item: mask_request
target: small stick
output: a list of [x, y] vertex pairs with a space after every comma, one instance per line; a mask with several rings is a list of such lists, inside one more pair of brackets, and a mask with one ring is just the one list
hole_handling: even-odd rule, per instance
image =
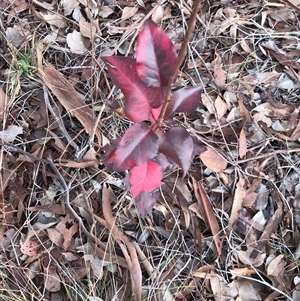
[[164, 103], [158, 119], [155, 126], [155, 131], [161, 127], [167, 108], [170, 102], [171, 96], [172, 84], [175, 82], [178, 71], [184, 60], [186, 56], [187, 52], [188, 44], [195, 27], [197, 16], [198, 11], [201, 3], [200, 0], [195, 0], [193, 9], [189, 20], [188, 29], [183, 43], [180, 50], [176, 63], [168, 83], [167, 89], [166, 91]]

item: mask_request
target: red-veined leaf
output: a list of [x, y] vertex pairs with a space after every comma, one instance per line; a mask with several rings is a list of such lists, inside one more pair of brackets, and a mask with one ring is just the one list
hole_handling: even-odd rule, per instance
[[141, 122], [149, 119], [149, 116], [151, 108], [157, 108], [162, 105], [164, 98], [162, 89], [159, 87], [147, 87], [142, 80], [138, 77], [136, 69], [136, 60], [132, 58], [115, 56], [110, 56], [108, 57], [102, 57], [102, 59], [106, 64], [109, 74], [116, 86], [121, 89], [125, 97], [125, 113], [128, 118], [135, 122]]
[[158, 189], [152, 192], [147, 192], [145, 191], [140, 193], [135, 199], [136, 206], [138, 211], [142, 218], [145, 218], [146, 215], [150, 213], [155, 203], [159, 196], [159, 191]]
[[166, 111], [165, 118], [166, 119], [172, 117], [175, 113], [182, 112], [193, 114], [197, 108], [198, 105], [200, 100], [201, 94], [201, 87], [197, 86], [193, 87], [183, 88], [174, 92], [171, 99]]
[[161, 152], [165, 155], [170, 158], [183, 170], [184, 176], [189, 169], [193, 154], [193, 149], [194, 143], [192, 138], [188, 132], [184, 128], [178, 127], [173, 127], [167, 132], [160, 135], [159, 150]]
[[137, 71], [140, 78], [147, 86], [158, 87], [167, 85], [177, 60], [177, 55], [172, 42], [162, 29], [160, 29], [152, 20], [146, 20], [144, 24], [143, 29], [140, 33], [138, 38], [136, 51], [137, 65]]
[[105, 146], [102, 150], [108, 153], [103, 156], [103, 162], [109, 169], [119, 171], [129, 169], [137, 165], [140, 165], [145, 163], [156, 156], [156, 153], [158, 149], [158, 138], [156, 134], [152, 132], [148, 125], [143, 123], [141, 124], [135, 124], [128, 129], [120, 140], [116, 142], [113, 142], [111, 146]]
[[151, 192], [159, 188], [160, 186], [163, 173], [159, 164], [153, 161], [149, 161], [139, 166], [134, 166], [130, 171], [129, 182], [131, 186], [131, 190], [133, 197], [137, 197], [140, 193], [145, 191], [147, 192]]

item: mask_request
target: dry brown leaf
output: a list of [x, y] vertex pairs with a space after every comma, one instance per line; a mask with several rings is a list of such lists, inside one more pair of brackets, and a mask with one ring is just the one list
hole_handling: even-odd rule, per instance
[[105, 18], [105, 19], [109, 17], [110, 15], [114, 13], [114, 10], [111, 8], [107, 6], [101, 6], [99, 9], [99, 13], [98, 13], [101, 18]]
[[52, 146], [53, 146], [63, 153], [63, 151], [64, 153], [67, 147], [66, 145], [61, 138], [57, 136], [57, 134], [48, 129], [47, 128], [47, 132], [51, 137], [55, 138], [52, 140], [54, 140]]
[[5, 32], [6, 36], [6, 37], [10, 43], [16, 47], [19, 47], [24, 43], [25, 37], [22, 33], [22, 31], [16, 29], [15, 26], [13, 27], [8, 27]]
[[226, 83], [226, 74], [222, 67], [221, 68], [222, 62], [222, 60], [219, 54], [216, 51], [215, 55], [216, 57], [214, 61], [213, 60], [214, 70], [214, 80], [216, 85], [220, 88], [224, 88]]
[[244, 120], [246, 123], [251, 121], [251, 118], [249, 112], [245, 106], [242, 100], [239, 99], [238, 102], [240, 112], [242, 115], [244, 119]]
[[0, 131], [0, 139], [4, 141], [5, 142], [13, 142], [16, 138], [16, 136], [23, 133], [23, 131], [22, 127], [14, 125], [9, 125], [6, 130]]
[[62, 234], [63, 238], [63, 246], [64, 250], [67, 250], [70, 246], [72, 242], [72, 238], [75, 233], [77, 233], [78, 229], [78, 223], [75, 222], [74, 218], [71, 217], [69, 213], [63, 218], [61, 218], [61, 221], [57, 224], [55, 228]]
[[[38, 66], [38, 73], [40, 77], [43, 81], [45, 85], [49, 88], [58, 99], [67, 111], [69, 113], [75, 116], [80, 122], [85, 129], [90, 135], [94, 134], [94, 126], [93, 121], [96, 120], [93, 112], [88, 105], [81, 100], [72, 84], [58, 71], [54, 67], [54, 66], [50, 64], [46, 67]], [[98, 144], [102, 145], [101, 144], [102, 139], [101, 134], [96, 128], [95, 134], [98, 139]]]
[[213, 272], [210, 273], [214, 276], [210, 278], [210, 283], [211, 287], [215, 300], [216, 301], [226, 301], [235, 300], [235, 299], [238, 295], [238, 293], [237, 286], [235, 282], [233, 282], [229, 284], [225, 282], [224, 278], [220, 276]]
[[75, 30], [74, 29], [72, 33], [68, 33], [66, 38], [67, 42], [68, 45], [71, 51], [77, 53], [84, 53], [88, 51], [84, 44], [81, 33]]
[[223, 11], [224, 15], [228, 18], [231, 17], [235, 17], [237, 13], [237, 10], [233, 8], [227, 7], [223, 9]]
[[129, 7], [124, 7], [121, 18], [121, 22], [125, 22], [124, 21], [129, 19], [133, 17], [137, 12], [138, 11], [138, 7], [131, 7], [127, 6]]
[[264, 252], [259, 252], [253, 257], [251, 256], [254, 251], [256, 250], [257, 244], [252, 242], [257, 240], [257, 237], [253, 235], [253, 236], [248, 234], [249, 239], [249, 245], [247, 246], [247, 250], [243, 251], [245, 250], [238, 249], [239, 248], [237, 245], [237, 249], [236, 253], [237, 254], [240, 261], [244, 264], [248, 266], [251, 265], [255, 267], [259, 267], [264, 263], [266, 255]]
[[267, 116], [276, 118], [281, 119], [289, 118], [294, 111], [295, 109], [293, 106], [289, 105], [284, 105], [277, 103], [273, 102], [264, 103], [254, 108], [253, 111], [262, 112]]
[[247, 152], [247, 142], [245, 132], [243, 128], [242, 128], [240, 133], [239, 142], [239, 154], [240, 158], [244, 158], [246, 156]]
[[[46, 9], [44, 10], [48, 10], [50, 11], [54, 9], [53, 5], [50, 3], [45, 2], [47, 1], [43, 1], [33, 0], [32, 2], [36, 4], [41, 8]], [[17, 1], [12, 0], [15, 2]], [[20, 0], [22, 1], [24, 0]]]
[[232, 275], [232, 279], [234, 279], [241, 276], [250, 276], [256, 274], [256, 271], [250, 268], [246, 267], [242, 268], [237, 268], [229, 269], [229, 270]]
[[300, 120], [297, 125], [297, 126], [293, 132], [291, 136], [291, 139], [292, 141], [296, 141], [300, 136]]
[[240, 44], [240, 45], [244, 51], [248, 54], [249, 54], [253, 57], [259, 61], [261, 61], [263, 60], [256, 55], [256, 54], [249, 46], [246, 42], [245, 40], [242, 40]]
[[46, 229], [48, 236], [51, 242], [53, 242], [56, 246], [61, 247], [63, 243], [63, 236], [61, 232], [55, 228], [49, 228], [47, 229]]
[[208, 197], [200, 181], [197, 181], [193, 178], [192, 177], [195, 194], [197, 201], [197, 203], [205, 222], [210, 229], [214, 237], [214, 240], [218, 254], [219, 255], [221, 255], [222, 249], [222, 244], [220, 238], [220, 228]]
[[259, 122], [257, 121], [261, 121], [263, 122], [269, 127], [273, 126], [272, 125], [272, 121], [268, 116], [267, 118], [265, 114], [262, 110], [262, 112], [257, 113], [253, 115], [253, 117], [254, 121]]
[[215, 110], [214, 109], [214, 98], [211, 96], [204, 94], [203, 93], [201, 97], [202, 103], [207, 109], [210, 114], [214, 114]]
[[272, 235], [276, 230], [280, 222], [282, 221], [283, 213], [281, 197], [278, 192], [276, 192], [276, 191], [272, 193], [274, 199], [276, 197], [278, 207], [271, 218], [268, 221], [263, 233], [261, 235], [259, 239], [256, 247], [251, 254], [250, 257], [253, 258], [259, 253], [261, 252], [265, 252], [266, 247], [267, 243]]
[[238, 289], [238, 295], [240, 296], [241, 300], [242, 301], [258, 301], [262, 300], [258, 290], [259, 289], [259, 285], [256, 285], [255, 287], [255, 282], [247, 280], [246, 280], [239, 279], [235, 281], [237, 285]]
[[273, 57], [283, 66], [287, 66], [295, 69], [300, 70], [300, 62], [299, 64], [296, 60], [292, 60], [290, 59], [285, 55], [281, 53], [278, 53], [270, 49], [268, 49], [268, 51], [271, 55]]
[[[104, 223], [99, 217], [95, 216], [98, 221], [104, 224], [104, 226], [108, 229], [113, 236], [116, 241], [119, 245], [122, 251], [127, 262], [131, 277], [132, 290], [136, 301], [141, 301], [142, 291], [142, 274], [140, 265], [138, 259], [137, 253], [135, 247], [133, 243], [129, 241], [128, 237], [123, 234], [115, 225], [115, 220], [112, 214], [110, 203], [109, 194], [107, 187], [103, 187], [102, 199], [102, 203], [103, 213], [105, 219]], [[127, 248], [125, 248], [124, 243], [126, 244]]]
[[230, 232], [233, 228], [238, 219], [242, 208], [243, 202], [246, 196], [247, 192], [247, 191], [245, 188], [245, 180], [241, 177], [243, 176], [239, 175], [239, 180], [236, 186], [232, 208], [230, 217], [228, 223], [228, 229]]
[[44, 271], [45, 289], [49, 291], [50, 292], [58, 292], [61, 288], [61, 283], [60, 278], [56, 271], [56, 266], [51, 265], [50, 267], [45, 269]]
[[215, 106], [217, 114], [217, 117], [219, 121], [226, 113], [228, 108], [228, 107], [227, 103], [226, 103], [219, 95], [215, 101]]
[[248, 186], [246, 195], [243, 201], [243, 206], [248, 208], [252, 207], [255, 202], [257, 198], [258, 194], [259, 193], [255, 192], [258, 188], [261, 183], [261, 178], [254, 178], [249, 188], [249, 186]]
[[2, 87], [0, 87], [0, 121], [3, 117], [3, 115], [5, 111], [7, 100], [7, 96]]
[[58, 14], [54, 14], [48, 11], [44, 14], [45, 13], [35, 11], [36, 16], [43, 20], [50, 25], [53, 25], [58, 28], [63, 28], [67, 27], [67, 23], [63, 17]]
[[268, 84], [273, 84], [278, 79], [281, 74], [275, 71], [270, 71], [272, 72], [268, 72], [258, 73], [254, 75], [247, 75], [243, 77], [241, 83], [249, 84], [249, 85]]
[[56, 204], [53, 202], [50, 203], [46, 205], [31, 207], [26, 208], [26, 210], [33, 212], [40, 211], [50, 212], [55, 213], [59, 215], [63, 215], [67, 212], [66, 211], [65, 209], [64, 211], [61, 204]]
[[82, 18], [79, 21], [79, 26], [81, 35], [88, 38], [92, 41], [94, 40], [94, 37], [96, 33], [96, 26], [92, 23], [84, 21]]
[[158, 24], [161, 22], [164, 16], [164, 9], [160, 4], [153, 13], [151, 17], [154, 22]]
[[228, 60], [226, 63], [226, 68], [228, 79], [234, 78], [238, 76], [240, 72], [244, 65], [244, 57], [238, 54], [234, 54], [233, 56], [229, 56]]
[[227, 162], [223, 159], [224, 158], [211, 148], [207, 146], [207, 150], [201, 153], [200, 156], [199, 156], [205, 166], [209, 168], [211, 170], [215, 172], [219, 172], [224, 171], [227, 167]]
[[208, 265], [205, 265], [194, 271], [192, 273], [193, 276], [196, 277], [204, 279], [208, 279], [212, 278], [210, 276], [214, 277], [210, 274], [211, 271], [215, 271], [216, 269], [216, 267]]
[[76, 0], [61, 0], [60, 3], [63, 7], [63, 11], [65, 16], [67, 16], [71, 14], [75, 8], [79, 7], [79, 2]]
[[92, 254], [85, 254], [83, 257], [83, 258], [85, 261], [89, 261], [91, 265], [92, 270], [94, 275], [97, 279], [97, 280], [101, 280], [103, 277], [103, 267], [109, 263], [105, 263], [104, 261], [97, 257]]
[[63, 257], [69, 262], [71, 262], [79, 259], [79, 257], [74, 255], [72, 252], [62, 252]]
[[[9, 12], [7, 20], [8, 23], [10, 23], [13, 17], [17, 15], [19, 13], [26, 10], [28, 8], [29, 4], [26, 0], [20, 0], [16, 1], [9, 1], [12, 8]], [[5, 1], [1, 1], [4, 2], [5, 4]]]
[[65, 163], [61, 163], [62, 166], [74, 168], [84, 168], [93, 167], [97, 168], [99, 166], [99, 162], [98, 160], [94, 160], [92, 161], [76, 162], [72, 161]]
[[286, 264], [287, 263], [283, 260], [284, 256], [285, 255], [281, 254], [276, 257], [268, 264], [267, 269], [267, 274], [268, 276], [272, 275], [273, 276], [278, 277], [280, 273], [281, 273], [283, 269]]
[[37, 242], [33, 240], [27, 239], [23, 240], [25, 241], [21, 240], [20, 241], [20, 249], [22, 253], [28, 256], [36, 256], [37, 254], [38, 248], [39, 246]]

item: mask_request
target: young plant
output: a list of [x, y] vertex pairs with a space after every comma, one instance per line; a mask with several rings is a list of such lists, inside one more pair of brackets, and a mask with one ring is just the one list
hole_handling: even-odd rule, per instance
[[121, 89], [125, 98], [124, 110], [126, 117], [135, 123], [125, 132], [124, 137], [111, 141], [111, 144], [103, 147], [103, 162], [109, 169], [117, 171], [129, 171], [125, 181], [134, 197], [138, 211], [143, 217], [151, 211], [157, 199], [164, 171], [177, 165], [183, 170], [183, 177], [187, 172], [194, 157], [206, 149], [196, 138], [191, 136], [187, 130], [180, 126], [170, 126], [171, 121], [175, 114], [180, 112], [194, 114], [200, 100], [201, 92], [200, 87], [186, 87], [174, 92], [169, 100], [165, 93], [177, 62], [177, 54], [170, 39], [154, 22], [147, 20], [144, 24], [143, 28], [138, 37], [136, 52], [136, 58], [116, 56], [101, 57], [106, 65], [109, 74], [115, 85]]

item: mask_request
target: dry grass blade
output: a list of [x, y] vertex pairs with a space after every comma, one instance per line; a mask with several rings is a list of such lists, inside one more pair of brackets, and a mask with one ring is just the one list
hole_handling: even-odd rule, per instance
[[103, 187], [102, 200], [104, 221], [100, 218], [94, 215], [95, 218], [109, 230], [113, 237], [119, 245], [124, 255], [127, 262], [131, 277], [132, 291], [135, 296], [135, 301], [140, 301], [142, 293], [142, 274], [136, 250], [134, 244], [117, 228], [115, 224], [115, 220], [112, 214], [110, 203], [109, 194], [107, 187]]
[[[67, 111], [69, 113], [75, 116], [80, 122], [85, 129], [89, 134], [93, 135], [95, 126], [93, 122], [96, 118], [93, 112], [79, 97], [75, 89], [72, 85], [53, 65], [48, 63], [47, 67], [38, 66], [38, 73], [40, 77], [43, 81], [45, 85], [49, 88], [58, 99]], [[95, 133], [98, 139], [98, 144], [101, 145], [101, 140], [102, 140], [100, 132], [96, 129]]]

